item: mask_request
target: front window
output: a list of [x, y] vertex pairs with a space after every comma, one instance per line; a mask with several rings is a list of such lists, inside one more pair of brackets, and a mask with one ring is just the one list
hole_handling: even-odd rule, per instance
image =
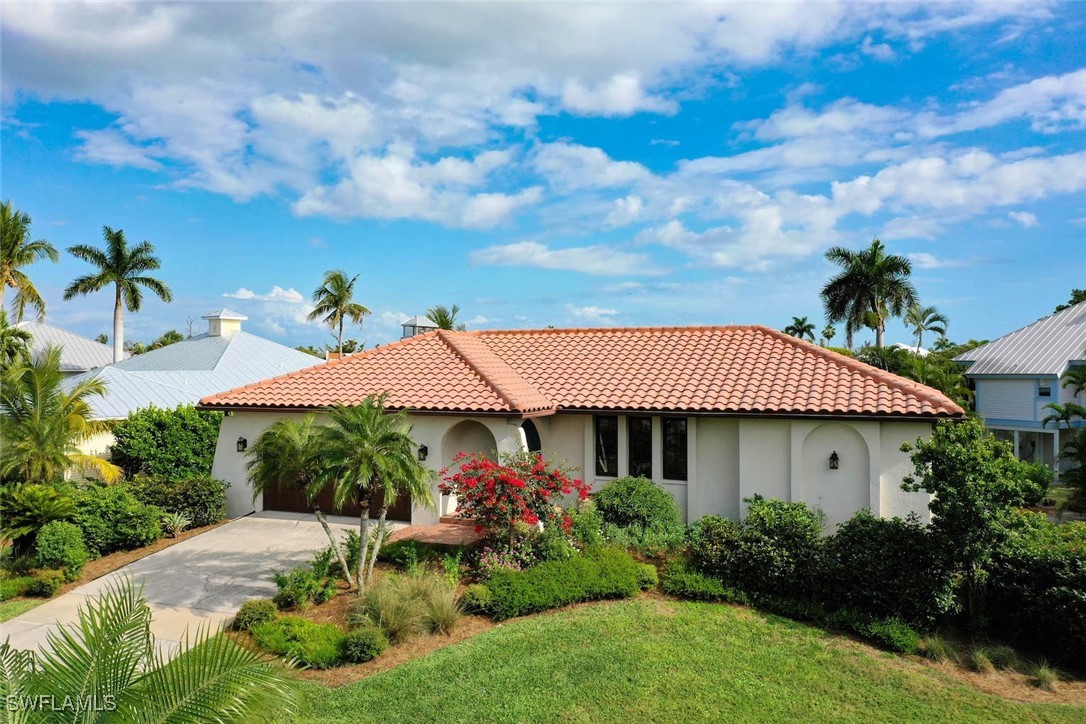
[[617, 464], [618, 420], [617, 416], [595, 416], [596, 456], [596, 474], [600, 476], [608, 476], [613, 477], [617, 476]]
[[1048, 384], [1041, 384], [1038, 388], [1038, 396], [1042, 398], [1050, 398], [1052, 393], [1051, 392], [1051, 386]]
[[687, 418], [663, 418], [663, 478], [670, 480], [687, 480]]
[[652, 478], [652, 417], [627, 417], [629, 475], [648, 478]]

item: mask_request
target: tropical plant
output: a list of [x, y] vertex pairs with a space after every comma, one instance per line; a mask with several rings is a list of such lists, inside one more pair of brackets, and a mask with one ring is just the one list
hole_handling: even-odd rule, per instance
[[922, 348], [923, 332], [932, 332], [938, 334], [941, 338], [945, 338], [949, 320], [933, 306], [922, 306], [918, 303], [913, 303], [908, 309], [904, 318], [905, 325], [910, 328], [916, 341], [916, 347], [918, 351]]
[[901, 316], [917, 299], [916, 291], [909, 280], [912, 268], [908, 259], [899, 255], [887, 254], [885, 245], [875, 238], [868, 248], [856, 251], [836, 246], [826, 252], [826, 258], [842, 270], [826, 284], [821, 293], [829, 323], [845, 322], [846, 346], [852, 347], [854, 333], [862, 327], [871, 326], [876, 334], [875, 347], [883, 347], [886, 320], [892, 316]]
[[77, 277], [67, 288], [63, 297], [67, 300], [99, 291], [112, 284], [115, 292], [113, 327], [113, 362], [123, 359], [124, 346], [123, 311], [137, 312], [142, 308], [143, 295], [141, 287], [148, 289], [165, 302], [172, 301], [172, 293], [167, 285], [155, 277], [147, 276], [147, 272], [159, 269], [161, 265], [159, 258], [154, 255], [155, 247], [148, 241], [143, 241], [133, 247], [129, 247], [123, 230], [103, 226], [103, 235], [106, 245], [105, 250], [88, 245], [75, 245], [68, 250], [72, 255], [97, 267], [97, 272]]
[[1074, 418], [1086, 418], [1086, 407], [1073, 403], [1047, 403], [1043, 408], [1053, 411], [1042, 419], [1042, 427], [1047, 428], [1049, 423], [1053, 423], [1054, 427], [1059, 431], [1061, 424], [1065, 425], [1067, 429], [1071, 429]]
[[1067, 303], [1058, 305], [1053, 312], [1057, 313], [1064, 310], [1081, 303], [1086, 302], [1086, 289], [1081, 289], [1073, 288]]
[[335, 505], [340, 509], [349, 502], [358, 503], [361, 509], [359, 526], [360, 552], [355, 581], [360, 591], [364, 589], [365, 580], [372, 572], [381, 545], [379, 537], [370, 551], [370, 516], [372, 508], [377, 507], [379, 525], [383, 526], [388, 508], [400, 495], [410, 494], [414, 505], [433, 505], [430, 489], [432, 474], [417, 458], [416, 447], [410, 436], [411, 429], [404, 412], [389, 413], [386, 409], [387, 395], [366, 397], [360, 404], [352, 406], [336, 405], [329, 410], [329, 420], [323, 431], [320, 481], [333, 480]]
[[835, 327], [831, 324], [827, 324], [821, 333], [822, 339], [820, 343], [826, 346], [830, 344], [836, 333]]
[[339, 353], [343, 354], [344, 346], [343, 333], [345, 322], [350, 321], [356, 324], [362, 324], [364, 318], [371, 311], [361, 304], [353, 301], [356, 283], [359, 275], [349, 278], [343, 270], [327, 270], [324, 275], [321, 286], [314, 290], [312, 297], [314, 308], [307, 317], [309, 321], [319, 320], [328, 325], [337, 335]]
[[1081, 513], [1086, 513], [1086, 426], [1073, 431], [1069, 440], [1065, 443], [1060, 455], [1060, 459], [1068, 462], [1069, 467], [1061, 474], [1061, 483], [1069, 489], [1070, 495], [1063, 505], [1065, 509]]
[[37, 652], [18, 651], [5, 641], [0, 647], [0, 691], [8, 702], [81, 702], [80, 710], [43, 707], [39, 711], [7, 711], [7, 721], [98, 721], [182, 722], [193, 721], [245, 722], [292, 714], [295, 706], [295, 686], [258, 652], [242, 647], [220, 632], [201, 627], [193, 636], [186, 634], [184, 645], [173, 657], [156, 647], [150, 629], [151, 611], [140, 589], [129, 580], [106, 586], [96, 599], [79, 606], [78, 623], [48, 632], [45, 646]]
[[15, 323], [21, 321], [28, 306], [34, 308], [40, 316], [44, 316], [46, 305], [40, 294], [22, 268], [42, 259], [48, 259], [55, 263], [60, 258], [57, 250], [45, 239], [30, 241], [31, 219], [28, 214], [15, 210], [10, 200], [0, 206], [0, 309], [4, 309], [4, 294], [9, 287], [15, 291], [13, 307]]
[[161, 523], [164, 533], [171, 538], [176, 538], [178, 534], [189, 528], [192, 522], [190, 518], [183, 513], [179, 512], [167, 512], [161, 516]]
[[29, 345], [32, 340], [32, 335], [24, 329], [9, 324], [6, 310], [0, 307], [0, 371], [9, 367], [17, 361], [21, 360], [26, 361], [29, 353]]
[[324, 464], [323, 435], [312, 414], [297, 420], [283, 418], [270, 425], [250, 448], [246, 465], [254, 499], [266, 490], [274, 488], [293, 487], [303, 494], [309, 507], [323, 528], [347, 581], [352, 581], [351, 572], [324, 513], [317, 502], [318, 493], [332, 482], [330, 477], [320, 474]]
[[452, 304], [450, 308], [443, 305], [437, 305], [427, 310], [427, 317], [440, 329], [447, 330], [464, 331], [467, 329], [466, 324], [458, 323], [457, 318], [460, 309], [457, 304]]
[[953, 360], [934, 355], [923, 356], [907, 354], [903, 364], [895, 373], [940, 391], [964, 409], [969, 409], [974, 399], [974, 392], [969, 388], [968, 379], [959, 366]]
[[103, 429], [101, 422], [91, 420], [90, 398], [104, 394], [104, 384], [98, 379], [84, 379], [65, 389], [60, 366], [60, 348], [50, 347], [35, 360], [18, 362], [4, 371], [0, 392], [0, 437], [4, 442], [0, 451], [0, 478], [28, 481], [49, 481], [62, 477], [72, 466], [80, 466], [93, 471], [110, 483], [122, 474], [118, 467], [99, 457], [81, 452], [77, 444]]
[[1070, 387], [1074, 396], [1082, 395], [1086, 390], [1086, 365], [1077, 365], [1069, 368], [1061, 377], [1061, 388], [1065, 388]]
[[38, 531], [51, 522], [67, 520], [75, 512], [75, 503], [70, 496], [58, 490], [54, 486], [28, 483], [19, 483], [12, 485], [0, 486], [0, 541], [11, 542], [14, 554], [18, 556], [27, 553]]
[[865, 346], [857, 353], [856, 358], [865, 363], [896, 375], [908, 364], [911, 353], [899, 347], [877, 347]]
[[814, 340], [815, 325], [808, 321], [808, 317], [797, 317], [793, 316], [792, 323], [782, 330], [786, 334], [813, 342]]
[[148, 350], [155, 350], [184, 340], [185, 338], [183, 334], [176, 330], [169, 330], [163, 334], [158, 338], [148, 345]]

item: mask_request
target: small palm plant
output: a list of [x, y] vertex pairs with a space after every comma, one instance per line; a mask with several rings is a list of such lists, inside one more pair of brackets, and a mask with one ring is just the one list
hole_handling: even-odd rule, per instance
[[[0, 647], [0, 689], [9, 722], [50, 721], [228, 722], [254, 721], [294, 713], [295, 686], [259, 653], [241, 646], [217, 631], [202, 627], [171, 659], [156, 647], [150, 630], [151, 612], [140, 587], [127, 580], [107, 586], [96, 600], [90, 600], [78, 610], [78, 623], [47, 634], [47, 643], [39, 652], [16, 651], [6, 640]], [[54, 707], [11, 711], [10, 703], [52, 702]], [[73, 708], [60, 707], [70, 701]]]

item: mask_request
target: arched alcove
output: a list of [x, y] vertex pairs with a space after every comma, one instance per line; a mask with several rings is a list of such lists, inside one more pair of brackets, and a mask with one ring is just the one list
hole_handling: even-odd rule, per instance
[[[496, 456], [497, 443], [494, 435], [486, 426], [479, 422], [472, 420], [464, 420], [452, 426], [445, 434], [442, 444], [442, 459], [446, 467], [455, 468], [455, 458], [461, 454], [482, 454], [492, 458]], [[444, 496], [439, 503], [439, 514], [445, 515], [453, 512], [455, 508], [455, 500], [450, 496]]]
[[[819, 425], [808, 434], [803, 443], [801, 461], [802, 471], [800, 500], [823, 510], [826, 515], [827, 532], [832, 532], [838, 524], [852, 517], [857, 510], [871, 506], [870, 493], [870, 455], [865, 439], [848, 423], [833, 422]], [[830, 458], [835, 452], [837, 456], [837, 469], [831, 468]]]

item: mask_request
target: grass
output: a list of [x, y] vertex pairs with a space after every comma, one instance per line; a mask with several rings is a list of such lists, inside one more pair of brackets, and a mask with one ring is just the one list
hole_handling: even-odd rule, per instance
[[1083, 722], [1086, 709], [1068, 706], [1020, 703], [988, 695], [913, 661], [878, 652], [805, 625], [728, 606], [643, 598], [631, 601], [589, 605], [507, 623], [464, 642], [355, 683], [333, 689], [307, 683], [298, 721], [357, 721], [371, 711], [373, 721], [672, 721], [701, 720], [774, 721], [780, 720], [1018, 722]]
[[46, 602], [49, 599], [39, 598], [21, 598], [0, 602], [0, 622], [6, 622]]

